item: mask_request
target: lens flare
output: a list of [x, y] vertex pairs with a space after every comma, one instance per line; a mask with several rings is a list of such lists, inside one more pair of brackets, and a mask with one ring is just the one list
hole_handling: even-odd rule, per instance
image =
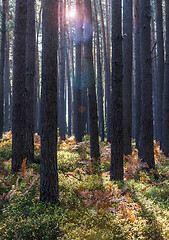
[[76, 17], [76, 8], [74, 7], [75, 8], [71, 8], [67, 13], [67, 18], [72, 20], [73, 19], [77, 18]]

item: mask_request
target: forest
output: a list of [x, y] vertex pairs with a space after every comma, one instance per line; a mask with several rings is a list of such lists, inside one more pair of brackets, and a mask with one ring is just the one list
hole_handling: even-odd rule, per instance
[[0, 0], [0, 239], [39, 240], [69, 239], [84, 240], [135, 240], [139, 239], [152, 240], [169, 240], [169, 234], [169, 0]]

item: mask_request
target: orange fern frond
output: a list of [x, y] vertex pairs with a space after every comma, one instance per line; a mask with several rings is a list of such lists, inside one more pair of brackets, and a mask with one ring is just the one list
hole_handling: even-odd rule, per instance
[[26, 157], [23, 161], [21, 166], [19, 170], [19, 174], [25, 179], [26, 179], [26, 163], [27, 159]]

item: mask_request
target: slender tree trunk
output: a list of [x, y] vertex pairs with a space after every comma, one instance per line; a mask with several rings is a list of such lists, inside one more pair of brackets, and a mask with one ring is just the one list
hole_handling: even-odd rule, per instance
[[105, 31], [104, 27], [103, 12], [102, 7], [101, 0], [99, 0], [100, 15], [101, 19], [101, 28], [103, 40], [103, 44], [104, 62], [105, 80], [105, 108], [106, 118], [107, 136], [107, 141], [110, 142], [110, 70], [108, 62], [107, 52], [106, 41]]
[[134, 10], [135, 26], [135, 65], [135, 74], [136, 90], [135, 105], [136, 123], [136, 146], [139, 151], [140, 149], [140, 138], [141, 120], [141, 80], [140, 57], [140, 25], [139, 6], [139, 0], [135, 0]]
[[57, 54], [58, 20], [58, 1], [52, 0], [43, 0], [42, 30], [42, 82], [41, 117], [41, 151], [40, 174], [40, 200], [44, 202], [52, 202], [54, 203], [58, 201], [59, 191], [58, 183], [57, 164], [57, 78]]
[[0, 63], [0, 138], [2, 138], [3, 131], [3, 127], [4, 123], [3, 124], [4, 116], [4, 69], [5, 55], [5, 51], [6, 33], [6, 0], [3, 0], [2, 3], [2, 18], [1, 37], [1, 46]]
[[[9, 68], [10, 68], [9, 63], [9, 32], [10, 31], [6, 30], [6, 42], [5, 55], [5, 59], [4, 76], [4, 82], [5, 80], [4, 87], [4, 98], [5, 102], [4, 121], [4, 132], [9, 131], [9, 121], [10, 123], [9, 116], [10, 118], [9, 114], [10, 102], [9, 103], [10, 97], [10, 89]], [[6, 3], [6, 21], [10, 20], [9, 19], [9, 0], [7, 0]]]
[[13, 91], [12, 98], [13, 96], [12, 109], [12, 173], [18, 172], [20, 168], [23, 160], [26, 156], [26, 146], [25, 141], [26, 137], [25, 130], [25, 77], [26, 63], [26, 5], [26, 0], [16, 0], [16, 4], [15, 25], [15, 29], [14, 52], [14, 58], [13, 81]]
[[142, 98], [141, 107], [141, 139], [140, 143], [141, 147], [141, 156], [144, 162], [146, 162], [150, 168], [154, 167], [154, 162], [153, 139], [153, 122], [152, 99], [152, 68], [151, 63], [152, 65], [151, 54], [151, 44], [150, 21], [150, 0], [140, 0], [139, 5], [140, 3], [140, 39], [141, 73], [141, 100]]
[[60, 12], [60, 46], [61, 50], [60, 61], [61, 66], [60, 70], [60, 104], [59, 108], [60, 112], [59, 115], [60, 119], [59, 123], [60, 129], [60, 135], [61, 139], [65, 140], [66, 123], [65, 112], [65, 103], [64, 105], [65, 97], [65, 24], [66, 18], [65, 20], [66, 2], [67, 1], [63, 0], [59, 3], [61, 4], [60, 7], [61, 11]]
[[26, 37], [26, 71], [25, 92], [25, 104], [26, 112], [25, 110], [26, 123], [25, 121], [26, 127], [25, 126], [26, 136], [26, 142], [27, 148], [26, 146], [27, 156], [27, 160], [33, 162], [34, 160], [34, 89], [35, 69], [35, 5], [34, 7], [35, 1], [33, 0], [27, 0], [27, 16]]
[[[75, 112], [73, 111], [75, 111], [74, 104], [75, 95], [74, 86], [75, 88], [74, 84], [75, 80], [74, 65], [74, 55], [73, 53], [74, 49], [73, 45], [73, 41], [70, 37], [70, 65], [72, 80], [73, 83], [72, 88], [72, 131], [75, 136], [75, 130], [76, 132], [75, 128], [76, 124], [75, 116]], [[71, 8], [70, 1], [71, 0], [68, 0], [68, 10], [69, 12]], [[70, 32], [72, 31], [71, 28], [71, 26], [69, 30]]]
[[164, 86], [164, 90], [163, 107], [163, 144], [163, 150], [165, 155], [168, 156], [169, 156], [169, 77], [168, 79], [169, 73], [169, 0], [167, 0], [165, 1], [166, 5], [166, 42], [166, 54], [165, 71]]
[[71, 86], [70, 71], [70, 66], [69, 51], [68, 46], [66, 49], [66, 66], [67, 78], [68, 98], [68, 136], [71, 136], [72, 129], [71, 125], [72, 127], [72, 91]]
[[123, 114], [122, 91], [122, 76], [123, 72], [122, 61], [122, 44], [121, 21], [121, 0], [113, 0], [112, 5], [112, 57], [113, 55], [112, 64], [113, 71], [112, 76], [112, 121], [111, 126], [112, 124], [111, 146], [111, 158], [110, 179], [113, 180], [122, 180], [123, 178]]
[[157, 140], [159, 135], [158, 118], [158, 85], [157, 62], [157, 46], [156, 35], [155, 22], [154, 17], [153, 10], [151, 7], [151, 48], [152, 66], [152, 78], [153, 96], [153, 114], [154, 120], [153, 118], [154, 124], [154, 140]]
[[99, 149], [98, 125], [97, 106], [96, 98], [95, 81], [95, 77], [93, 64], [92, 47], [92, 33], [88, 34], [88, 30], [91, 29], [92, 19], [92, 18], [91, 0], [85, 0], [85, 16], [87, 20], [85, 24], [85, 35], [86, 33], [89, 37], [84, 39], [89, 39], [85, 42], [84, 47], [84, 60], [86, 68], [86, 71], [85, 76], [87, 81], [89, 85], [88, 90], [89, 104], [90, 134], [91, 158], [97, 160], [98, 160], [99, 156], [100, 156]]
[[158, 137], [157, 135], [157, 140], [161, 142], [162, 140], [162, 114], [163, 96], [163, 92], [164, 74], [164, 50], [163, 31], [163, 25], [162, 6], [162, 0], [155, 0], [156, 18], [157, 39], [157, 61], [158, 61], [157, 65], [158, 71], [157, 70], [158, 78], [158, 89], [157, 87], [158, 92], [158, 96], [157, 109], [158, 109], [157, 116], [157, 124], [159, 135]]
[[96, 34], [97, 54], [97, 88], [98, 106], [99, 124], [99, 134], [101, 137], [101, 141], [104, 141], [104, 123], [103, 106], [103, 89], [102, 76], [102, 72], [100, 56], [100, 49], [99, 32], [98, 23], [97, 12], [95, 0], [94, 1], [94, 10], [95, 20]]
[[133, 6], [133, 2], [130, 0], [124, 0], [123, 3], [123, 33], [124, 37], [123, 42], [123, 149], [124, 147], [123, 152], [125, 155], [131, 154], [132, 149], [131, 148], [131, 144], [132, 124], [132, 69], [133, 63], [132, 65], [133, 56], [132, 58], [133, 44], [133, 38], [132, 34], [133, 28], [133, 10], [132, 12]]
[[76, 12], [77, 16], [76, 21], [76, 35], [75, 39], [76, 43], [76, 72], [74, 86], [74, 120], [75, 136], [77, 141], [80, 142], [82, 141], [83, 132], [82, 123], [82, 114], [83, 116], [82, 107], [82, 82], [82, 60], [81, 62], [82, 56], [82, 49], [83, 29], [83, 16], [82, 11], [83, 11], [81, 2], [78, 0], [76, 2]]
[[36, 35], [35, 52], [35, 72], [34, 89], [35, 89], [34, 92], [34, 132], [39, 134], [40, 132], [39, 120], [40, 104], [40, 95], [39, 78], [40, 80], [39, 73], [39, 34], [41, 25], [42, 7], [42, 0], [41, 1], [41, 6], [39, 12], [39, 16], [37, 20], [35, 21], [38, 21], [38, 26], [36, 31]]

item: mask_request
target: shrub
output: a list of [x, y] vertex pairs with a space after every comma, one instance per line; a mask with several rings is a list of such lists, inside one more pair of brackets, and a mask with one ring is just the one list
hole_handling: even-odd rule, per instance
[[30, 199], [29, 197], [22, 196], [18, 196], [18, 199], [15, 198], [15, 202], [11, 202], [2, 212], [2, 223], [0, 231], [1, 233], [1, 239], [36, 239], [47, 239], [45, 240], [52, 239], [56, 239], [59, 234], [59, 225], [61, 221], [63, 212], [60, 207], [53, 206], [50, 204], [36, 203], [34, 199]]
[[79, 156], [77, 153], [73, 153], [61, 151], [58, 151], [57, 156], [58, 166], [58, 170], [62, 171], [63, 172], [73, 171], [77, 168]]

